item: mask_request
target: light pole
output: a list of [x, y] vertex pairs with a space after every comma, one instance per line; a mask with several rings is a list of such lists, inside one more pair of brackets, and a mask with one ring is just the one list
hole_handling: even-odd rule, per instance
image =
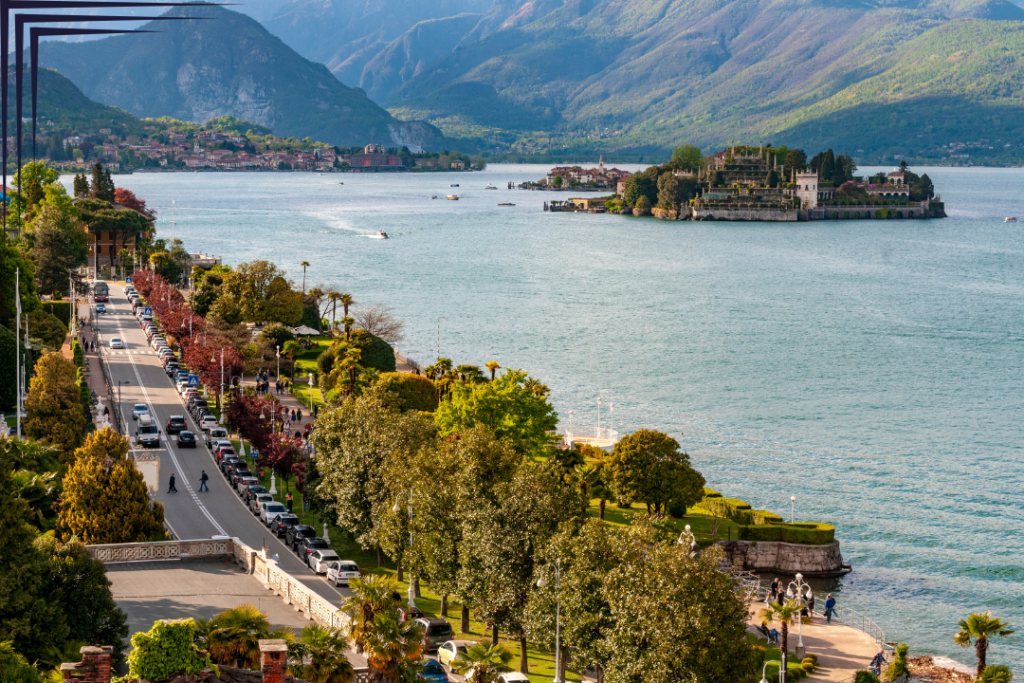
[[[556, 669], [553, 683], [563, 683], [561, 661], [560, 634], [560, 558], [556, 559], [555, 580], [556, 614], [556, 642], [555, 663]], [[543, 588], [548, 584], [542, 575], [536, 584], [539, 588]]]
[[312, 416], [313, 410], [313, 405], [314, 383], [314, 377], [312, 373], [308, 373], [308, 382], [310, 389], [310, 413]]
[[[222, 406], [222, 399], [224, 392], [224, 349], [222, 346], [220, 356], [220, 363], [221, 367], [220, 372], [220, 393], [218, 396], [218, 411], [220, 411]], [[211, 359], [211, 363], [216, 363], [216, 355], [215, 354]]]
[[276, 350], [277, 371], [276, 376], [279, 381], [280, 377], [280, 345], [277, 345]]
[[795, 522], [795, 496], [791, 496], [791, 524]]
[[765, 662], [763, 667], [762, 674], [762, 678], [760, 683], [768, 683], [766, 676], [766, 669], [768, 664], [775, 663], [780, 665], [779, 672], [780, 670], [780, 682], [782, 679], [782, 671], [781, 662], [774, 660], [770, 660]]
[[789, 583], [786, 594], [787, 598], [798, 600], [801, 606], [801, 610], [798, 614], [798, 633], [797, 656], [798, 660], [802, 660], [804, 653], [804, 646], [802, 640], [802, 609], [805, 599], [809, 599], [812, 595], [811, 587], [803, 581], [803, 574], [797, 573], [794, 581]]
[[121, 388], [122, 384], [126, 385], [131, 383], [129, 381], [123, 380], [118, 380], [118, 404], [117, 408], [119, 417], [119, 424], [123, 416], [123, 412], [121, 412]]
[[447, 319], [443, 316], [437, 317], [437, 359], [439, 362], [440, 356], [439, 348], [440, 336], [440, 321], [443, 319]]
[[[415, 593], [413, 573], [411, 567], [409, 567], [408, 596], [407, 603], [409, 607], [415, 608]], [[409, 523], [410, 521], [409, 532], [409, 549], [411, 550], [413, 542], [412, 522], [413, 516], [413, 508], [410, 501], [408, 508]], [[392, 510], [396, 514], [401, 513], [401, 507], [397, 500]]]

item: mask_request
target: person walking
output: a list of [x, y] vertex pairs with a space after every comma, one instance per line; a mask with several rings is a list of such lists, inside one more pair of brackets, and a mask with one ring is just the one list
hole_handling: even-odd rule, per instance
[[300, 408], [296, 410], [296, 418], [300, 423], [302, 419], [302, 413], [301, 408]]
[[293, 496], [291, 492], [288, 492], [286, 496], [286, 505], [288, 513], [292, 513], [293, 507]]
[[202, 470], [201, 475], [200, 482], [200, 486], [198, 490], [200, 492], [204, 491], [209, 492], [207, 484], [209, 478], [205, 470]]
[[827, 623], [831, 623], [831, 619], [835, 611], [836, 601], [831, 593], [827, 597], [825, 604], [825, 611], [824, 613], [826, 617]]
[[814, 615], [815, 599], [813, 593], [811, 593], [810, 597], [807, 598], [806, 604], [808, 616], [813, 619]]
[[778, 577], [773, 579], [770, 588], [770, 595], [769, 602], [774, 601], [780, 589], [780, 583]]
[[169, 480], [169, 486], [168, 493], [177, 493], [176, 485], [175, 482], [176, 482], [174, 473], [171, 473]]

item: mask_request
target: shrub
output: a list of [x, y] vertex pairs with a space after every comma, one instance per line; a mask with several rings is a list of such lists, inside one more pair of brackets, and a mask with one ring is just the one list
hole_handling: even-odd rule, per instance
[[782, 517], [772, 512], [764, 510], [752, 510], [751, 513], [753, 524], [757, 525], [778, 524], [783, 524], [784, 520]]
[[336, 352], [334, 348], [329, 348], [321, 353], [317, 358], [316, 362], [320, 377], [325, 377], [330, 373], [333, 368], [336, 357]]
[[757, 541], [776, 541], [799, 544], [814, 545], [823, 545], [835, 541], [835, 530], [834, 526], [827, 524], [806, 523], [798, 525], [782, 524], [758, 525], [741, 525], [738, 529], [738, 540]]
[[818, 655], [814, 653], [809, 653], [803, 658], [805, 659], [801, 661], [811, 660], [816, 666], [818, 662]]
[[801, 661], [801, 668], [809, 674], [814, 672], [816, 666], [815, 662], [807, 658]]
[[860, 670], [855, 673], [853, 683], [880, 683], [880, 679], [873, 672], [866, 670]]
[[672, 518], [679, 519], [684, 517], [686, 513], [686, 507], [682, 503], [675, 501], [668, 503], [667, 508], [668, 513]]
[[704, 498], [721, 498], [721, 493], [715, 490], [711, 489], [705, 486], [703, 490], [704, 492]]
[[43, 302], [43, 310], [54, 316], [64, 325], [65, 329], [70, 328], [71, 312], [71, 306], [70, 301], [52, 301], [48, 302]]
[[59, 318], [44, 311], [40, 310], [28, 314], [29, 330], [30, 336], [40, 339], [50, 349], [56, 351], [60, 350], [67, 336], [68, 328]]
[[423, 376], [407, 373], [388, 372], [381, 375], [377, 383], [397, 398], [400, 409], [405, 410], [416, 410], [428, 412], [434, 412], [437, 408], [439, 403], [438, 392], [433, 382]]
[[279, 346], [283, 347], [286, 341], [294, 340], [295, 336], [289, 328], [281, 324], [275, 323], [265, 326], [260, 335], [261, 339], [265, 340], [270, 344], [272, 348]]
[[372, 368], [385, 373], [395, 372], [396, 366], [394, 351], [389, 344], [366, 330], [359, 329], [352, 331], [349, 342], [360, 349], [361, 353], [359, 364], [368, 368]]
[[149, 632], [139, 632], [131, 637], [132, 650], [128, 658], [130, 677], [155, 681], [168, 679], [180, 674], [187, 676], [198, 673], [205, 669], [210, 669], [219, 676], [219, 670], [205, 652], [200, 652], [194, 643], [197, 622], [190, 618], [184, 620], [155, 622]]

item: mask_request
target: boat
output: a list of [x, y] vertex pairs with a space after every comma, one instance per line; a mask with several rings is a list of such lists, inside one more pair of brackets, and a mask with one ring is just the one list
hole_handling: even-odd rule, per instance
[[344, 183], [342, 182], [337, 183], [340, 185], [344, 185]]
[[451, 194], [447, 195], [446, 199], [456, 201], [454, 200], [459, 200], [459, 196], [455, 194]]
[[498, 188], [492, 184], [489, 183], [484, 189], [487, 190], [495, 190]]
[[430, 199], [435, 200], [437, 199], [437, 195], [432, 195], [430, 198]]
[[388, 233], [384, 231], [379, 231], [376, 233], [376, 237], [380, 239], [388, 239], [389, 237]]
[[516, 205], [513, 203], [508, 202], [504, 202], [502, 203], [498, 203], [498, 206], [506, 206], [511, 207]]
[[1017, 222], [1017, 218], [1012, 216], [1004, 218], [1004, 222]]
[[461, 185], [457, 184], [451, 184], [450, 187], [458, 187]]

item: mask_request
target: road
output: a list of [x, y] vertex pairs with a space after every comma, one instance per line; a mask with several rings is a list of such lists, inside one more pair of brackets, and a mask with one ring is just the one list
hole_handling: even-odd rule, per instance
[[[160, 478], [162, 484], [153, 497], [164, 505], [166, 524], [178, 539], [197, 539], [220, 535], [232, 536], [257, 549], [267, 544], [269, 554], [278, 556], [282, 568], [322, 597], [334, 601], [351, 591], [336, 587], [316, 575], [254, 516], [224, 479], [212, 455], [201, 441], [195, 449], [177, 449], [173, 436], [169, 439], [164, 430], [170, 415], [183, 415], [194, 434], [202, 435], [147, 340], [120, 285], [111, 283], [107, 313], [93, 317], [97, 346], [109, 371], [116, 401], [120, 382], [120, 408], [129, 438], [133, 439], [135, 422], [130, 417], [134, 403], [145, 403], [161, 429], [160, 460]], [[209, 476], [209, 492], [198, 493], [200, 474], [205, 469]], [[120, 337], [126, 346], [123, 350], [109, 349], [109, 339], [115, 336]], [[167, 485], [171, 473], [175, 473], [177, 493], [167, 493]]]

